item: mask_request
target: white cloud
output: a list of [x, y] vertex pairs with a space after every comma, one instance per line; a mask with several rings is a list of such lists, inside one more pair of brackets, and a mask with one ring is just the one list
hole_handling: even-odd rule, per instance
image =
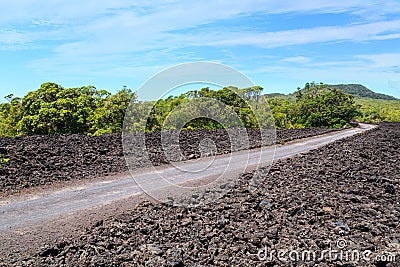
[[22, 21], [30, 21], [38, 19], [71, 21], [77, 19], [84, 21], [88, 18], [104, 14], [108, 11], [115, 10], [129, 6], [131, 1], [127, 0], [123, 1], [120, 0], [116, 1], [103, 1], [89, 0], [81, 1], [73, 0], [69, 1], [57, 0], [21, 0], [17, 1], [0, 1], [0, 10], [2, 10], [2, 15], [0, 18], [0, 23], [19, 23]]
[[[309, 13], [353, 12], [361, 15], [371, 10], [376, 13], [383, 14], [398, 12], [400, 5], [396, 0], [381, 1], [373, 0], [353, 0], [341, 1], [319, 0], [308, 1], [308, 0], [299, 1], [285, 0], [278, 1], [274, 0], [257, 0], [245, 1], [239, 0], [221, 1], [210, 1], [206, 2], [198, 0], [188, 1], [162, 0], [154, 1], [134, 0], [136, 1], [124, 0], [107, 1], [89, 0], [82, 1], [78, 0], [63, 1], [65, 0], [20, 0], [18, 1], [0, 1], [0, 8], [3, 12], [0, 18], [0, 22], [11, 22], [23, 20], [42, 19], [53, 19], [73, 20], [78, 19], [85, 22], [87, 19], [106, 14], [115, 14], [121, 11], [131, 11], [138, 16], [156, 15], [158, 17], [163, 14], [167, 16], [170, 11], [172, 13], [170, 19], [177, 13], [184, 15], [185, 12], [190, 17], [203, 17], [206, 21], [211, 18], [218, 19], [217, 14], [220, 13], [220, 18], [224, 18], [226, 14], [235, 14], [251, 12], [278, 13], [296, 12]], [[179, 16], [173, 19], [179, 20]]]
[[400, 65], [400, 53], [384, 53], [380, 54], [377, 54], [359, 55], [354, 56], [359, 59], [361, 59], [367, 61], [369, 66], [373, 67], [386, 68], [399, 67]]
[[[400, 31], [400, 20], [393, 20], [391, 21], [377, 22], [359, 25], [341, 26], [334, 26], [318, 27], [303, 29], [290, 30], [275, 32], [253, 33], [227, 33], [218, 36], [208, 44], [212, 45], [252, 45], [266, 48], [270, 48], [293, 45], [301, 45], [313, 43], [347, 41], [364, 41], [373, 40], [377, 38], [399, 38], [399, 34], [393, 34], [394, 31]], [[197, 45], [206, 45], [206, 43], [200, 40]], [[189, 37], [189, 39], [194, 39], [193, 37]]]
[[[362, 19], [362, 24], [330, 27], [317, 27], [279, 31], [268, 31], [268, 27], [262, 32], [240, 27], [219, 29], [214, 25], [225, 21], [234, 21], [239, 16], [251, 16], [255, 14], [297, 14], [352, 13], [364, 18], [369, 16], [370, 11], [384, 15], [400, 12], [399, 3], [391, 0], [380, 2], [376, 0], [355, 0], [339, 1], [317, 0], [313, 1], [271, 0], [241, 1], [174, 1], [133, 1], [126, 0], [108, 1], [88, 0], [84, 1], [40, 0], [22, 0], [18, 1], [0, 1], [1, 18], [0, 25], [14, 25], [15, 29], [0, 32], [0, 46], [21, 48], [25, 43], [29, 48], [33, 44], [39, 46], [43, 43], [48, 47], [47, 40], [60, 40], [59, 44], [53, 46], [46, 56], [28, 64], [32, 68], [42, 73], [62, 72], [63, 74], [86, 75], [110, 73], [114, 71], [115, 76], [142, 68], [177, 61], [202, 60], [202, 58], [181, 48], [199, 46], [209, 47], [214, 46], [230, 49], [230, 47], [243, 45], [264, 48], [272, 48], [326, 42], [357, 41], [368, 41], [400, 38], [400, 20], [384, 21], [369, 23]], [[311, 59], [301, 56], [284, 58], [282, 62], [301, 63], [309, 63]], [[235, 53], [229, 55], [234, 61]], [[245, 55], [249, 58], [255, 55]], [[238, 64], [243, 64], [239, 58]], [[209, 27], [200, 27], [207, 24]]]
[[25, 34], [19, 32], [15, 30], [1, 30], [0, 33], [0, 44], [2, 44], [8, 46], [14, 44], [18, 44], [27, 42], [30, 38]]
[[[399, 11], [400, 5], [394, 1], [377, 2], [373, 0], [367, 0], [329, 1], [325, 0], [305, 1], [280, 1], [266, 0], [244, 1], [211, 1], [206, 4], [202, 1], [192, 1], [188, 2], [180, 1], [136, 1], [132, 4], [129, 0], [110, 1], [99, 1], [93, 0], [81, 1], [73, 0], [69, 1], [53, 0], [23, 0], [19, 1], [0, 1], [0, 8], [3, 12], [0, 18], [0, 24], [27, 23], [36, 27], [56, 27], [50, 35], [34, 33], [24, 28], [18, 32], [25, 37], [18, 39], [15, 35], [15, 42], [20, 44], [41, 40], [53, 40], [55, 30], [61, 40], [63, 37], [66, 43], [55, 49], [56, 53], [71, 53], [79, 46], [79, 56], [85, 51], [92, 54], [129, 52], [171, 47], [182, 45], [188, 46], [195, 45], [253, 45], [265, 47], [274, 47], [295, 44], [341, 40], [352, 40], [356, 38], [369, 40], [395, 38], [399, 37], [397, 33], [378, 35], [391, 27], [398, 29], [395, 24], [400, 24], [397, 20], [391, 24], [386, 22], [344, 27], [326, 27], [276, 32], [250, 32], [246, 30], [235, 32], [226, 29], [222, 32], [214, 28], [195, 34], [175, 32], [187, 30], [202, 25], [218, 21], [233, 19], [239, 15], [250, 16], [255, 13], [273, 14], [280, 13], [319, 13], [348, 12], [361, 13], [366, 10], [372, 9], [376, 12], [383, 14]], [[75, 40], [73, 44], [68, 43], [72, 36]], [[371, 27], [384, 28], [375, 30]]]
[[[195, 34], [169, 33], [160, 28], [166, 27], [162, 22], [158, 29], [145, 27], [147, 20], [135, 19], [126, 14], [121, 17], [105, 19], [103, 23], [93, 23], [80, 28], [78, 35], [82, 36], [90, 36], [90, 41], [81, 41], [59, 45], [53, 51], [61, 58], [101, 56], [112, 54], [118, 54], [142, 52], [144, 54], [154, 51], [168, 49], [170, 58], [174, 57], [174, 50], [184, 47], [197, 46], [217, 46], [226, 47], [231, 46], [250, 45], [265, 48], [284, 47], [292, 45], [303, 45], [313, 43], [349, 41], [365, 41], [386, 38], [399, 38], [400, 34], [395, 34], [391, 32], [400, 30], [400, 20], [336, 27], [320, 27], [274, 32], [257, 33], [237, 32], [218, 32], [201, 31]], [[298, 57], [286, 60], [292, 62], [305, 63], [307, 59]]]
[[133, 1], [126, 0], [108, 1], [87, 0], [83, 1], [73, 0], [69, 1], [55, 0], [22, 0], [18, 1], [0, 1], [0, 8], [3, 12], [0, 18], [0, 24], [21, 23], [43, 24], [50, 25], [64, 24], [71, 27], [82, 26], [92, 33], [96, 30], [108, 30], [119, 26], [126, 27], [142, 27], [154, 31], [169, 31], [189, 28], [212, 22], [231, 18], [240, 14], [245, 15], [250, 15], [254, 13], [274, 14], [285, 13], [320, 13], [351, 12], [359, 14], [372, 10], [372, 11], [383, 15], [400, 11], [400, 4], [392, 0], [382, 2], [374, 0], [358, 0], [336, 1], [319, 0], [309, 1], [294, 1], [288, 0], [278, 1], [272, 0], [234, 1], [211, 1], [206, 3], [202, 1]]
[[307, 63], [311, 61], [311, 59], [307, 57], [301, 56], [298, 56], [294, 57], [290, 57], [282, 59], [283, 62], [296, 63]]

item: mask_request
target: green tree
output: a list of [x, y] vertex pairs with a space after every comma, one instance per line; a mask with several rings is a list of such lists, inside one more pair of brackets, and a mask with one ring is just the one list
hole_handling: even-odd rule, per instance
[[[122, 132], [122, 129], [125, 113], [131, 100], [135, 101], [136, 95], [130, 88], [124, 87], [123, 89], [119, 90], [116, 94], [112, 95], [107, 92], [108, 91], [103, 91], [98, 102], [95, 110], [89, 118], [90, 132], [93, 135], [98, 135], [106, 133], [113, 133]], [[105, 98], [103, 99], [103, 95]]]
[[[200, 97], [211, 98], [220, 101], [230, 108], [235, 111], [240, 118], [244, 126], [248, 128], [257, 128], [260, 126], [256, 118], [255, 113], [258, 108], [258, 104], [261, 98], [260, 98], [263, 88], [259, 86], [252, 87], [240, 89], [236, 87], [228, 86], [230, 87], [225, 87], [219, 90], [211, 90], [207, 87], [203, 88], [199, 91], [194, 90], [187, 93], [184, 95], [190, 98], [196, 98]], [[206, 117], [200, 120], [196, 120], [196, 124], [202, 123], [209, 125], [215, 125], [216, 129], [221, 126], [210, 120], [206, 120]], [[195, 128], [199, 128], [198, 124]], [[196, 126], [192, 125], [189, 126], [194, 127]]]
[[271, 111], [275, 120], [275, 126], [278, 128], [298, 128], [301, 126], [295, 124], [294, 119], [295, 114], [296, 110], [295, 103], [292, 102], [288, 100], [285, 100], [277, 98], [272, 98], [267, 100], [271, 109]]
[[167, 117], [174, 109], [189, 100], [188, 99], [186, 94], [183, 94], [179, 96], [170, 96], [167, 98], [158, 100], [153, 106], [147, 118], [146, 125], [146, 131], [158, 131], [162, 130], [165, 121]]
[[21, 133], [26, 135], [41, 134], [70, 133], [87, 133], [89, 129], [88, 118], [93, 114], [93, 110], [96, 108], [96, 97], [97, 92], [95, 87], [90, 86], [78, 88], [64, 88], [57, 84], [48, 82], [41, 85], [38, 90], [28, 93], [21, 101], [22, 109], [22, 117], [18, 124], [18, 129]]
[[302, 124], [307, 127], [317, 127], [322, 126], [338, 128], [350, 123], [356, 116], [360, 115], [359, 106], [355, 104], [354, 96], [344, 93], [343, 91], [336, 88], [331, 88], [321, 83], [318, 85], [314, 83], [307, 83], [304, 88], [296, 92], [296, 109], [293, 115], [297, 118], [296, 122]]
[[17, 125], [22, 116], [22, 111], [21, 113], [22, 107], [21, 100], [19, 97], [15, 97], [11, 94], [4, 98], [9, 102], [0, 104], [0, 136], [11, 136], [9, 137], [15, 136], [19, 134], [18, 127]]

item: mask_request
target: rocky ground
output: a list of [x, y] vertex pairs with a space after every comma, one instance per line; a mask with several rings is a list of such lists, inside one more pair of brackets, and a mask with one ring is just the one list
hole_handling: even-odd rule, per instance
[[[264, 185], [255, 193], [249, 192], [247, 182], [251, 173], [243, 174], [237, 186], [222, 199], [209, 205], [192, 208], [174, 207], [146, 202], [137, 205], [134, 209], [98, 222], [83, 231], [79, 238], [67, 241], [55, 241], [26, 257], [20, 258], [18, 264], [27, 266], [215, 266], [400, 266], [400, 167], [400, 124], [381, 124], [378, 129], [336, 142], [306, 154], [275, 162], [269, 173], [258, 173], [266, 178]], [[317, 258], [300, 258], [305, 251], [314, 251]], [[277, 256], [277, 251], [286, 251], [286, 255]], [[332, 254], [321, 254], [324, 250]], [[357, 261], [357, 251], [361, 257]], [[289, 257], [289, 250], [300, 254], [291, 253]], [[386, 259], [396, 260], [391, 262]]]
[[[0, 163], [0, 196], [9, 193], [14, 193], [27, 188], [49, 185], [58, 181], [68, 181], [79, 180], [123, 172], [128, 170], [125, 162], [120, 134], [113, 134], [94, 137], [73, 134], [69, 135], [38, 136], [9, 138], [0, 138], [0, 159], [10, 159], [7, 163]], [[196, 158], [200, 156], [198, 149], [198, 142], [205, 137], [213, 139], [217, 147], [217, 153], [228, 153], [230, 149], [229, 139], [224, 131], [203, 131], [182, 131], [180, 137], [180, 144], [185, 156], [189, 158]], [[329, 132], [333, 129], [319, 128], [299, 129], [277, 130], [276, 137], [277, 142], [288, 141]], [[159, 133], [151, 133], [146, 136], [146, 144], [153, 164], [158, 165], [168, 163], [162, 151]], [[259, 131], [249, 131], [250, 147], [260, 146]], [[138, 158], [143, 152], [134, 150]], [[141, 167], [139, 162], [137, 167]]]

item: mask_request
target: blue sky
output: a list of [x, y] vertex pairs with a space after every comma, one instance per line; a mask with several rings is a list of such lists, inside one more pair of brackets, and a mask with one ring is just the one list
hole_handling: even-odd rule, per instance
[[21, 0], [17, 1], [4, 0], [0, 2], [0, 78], [0, 97], [13, 93], [21, 97], [28, 91], [38, 89], [41, 83], [49, 81], [58, 83], [65, 87], [91, 85], [114, 92], [126, 85], [135, 90], [151, 76], [172, 65], [193, 61], [211, 61], [225, 64], [237, 69], [265, 88], [265, 92], [279, 92], [288, 93], [310, 81], [329, 83], [361, 83], [375, 91], [400, 97], [400, 1], [395, 0], [297, 1], [217, 1], [130, 1], [126, 0], [104, 1]]

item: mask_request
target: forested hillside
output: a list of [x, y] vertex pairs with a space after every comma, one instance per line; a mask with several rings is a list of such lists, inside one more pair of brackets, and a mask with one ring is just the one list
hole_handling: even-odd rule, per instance
[[[369, 123], [392, 122], [400, 122], [400, 100], [394, 97], [374, 92], [362, 85], [356, 84], [340, 84], [338, 85], [325, 85], [328, 87], [333, 89], [333, 88], [344, 91], [345, 93], [353, 95], [356, 104], [361, 112], [357, 117], [355, 118], [361, 122]], [[275, 93], [269, 93], [264, 95], [285, 106], [291, 106], [295, 101], [295, 97], [296, 93], [289, 94]], [[288, 113], [284, 114], [282, 111], [277, 118], [278, 118], [277, 125], [280, 125], [280, 118], [286, 118]], [[289, 125], [283, 124], [287, 127]]]
[[337, 85], [328, 85], [331, 87], [340, 89], [349, 94], [360, 97], [363, 97], [375, 99], [390, 100], [396, 100], [396, 98], [395, 97], [375, 92], [362, 85], [358, 84], [339, 84]]
[[362, 115], [357, 118], [362, 122], [368, 123], [391, 122], [400, 122], [400, 100], [387, 100], [367, 98], [356, 98], [355, 100], [356, 104], [360, 106], [361, 108]]

